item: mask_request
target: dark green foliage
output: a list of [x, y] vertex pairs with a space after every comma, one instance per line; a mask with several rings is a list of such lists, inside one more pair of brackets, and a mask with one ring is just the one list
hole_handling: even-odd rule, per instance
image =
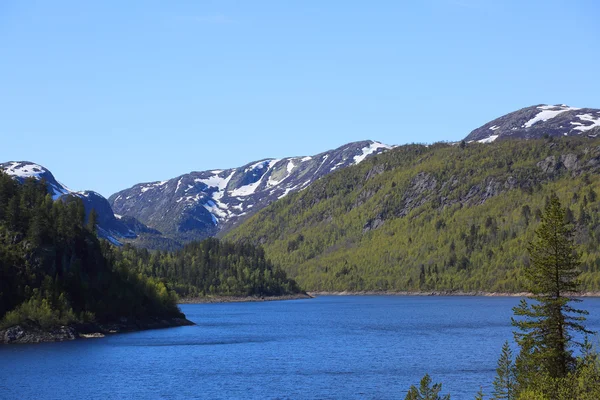
[[527, 280], [527, 290], [532, 293], [530, 304], [524, 299], [514, 310], [513, 325], [520, 330], [514, 334], [521, 349], [517, 362], [522, 384], [527, 386], [527, 380], [534, 376], [546, 374], [553, 379], [563, 378], [574, 370], [576, 361], [572, 353], [572, 347], [578, 345], [573, 339], [573, 332], [589, 333], [582, 324], [587, 312], [573, 308], [570, 303], [580, 300], [569, 296], [578, 291], [578, 273], [579, 258], [576, 252], [573, 236], [573, 229], [566, 222], [564, 209], [556, 196], [552, 196], [545, 209], [540, 226], [536, 231], [536, 239], [529, 245], [530, 265], [523, 271]]
[[123, 263], [112, 256], [111, 246], [105, 242], [101, 243], [93, 233], [85, 227], [85, 214], [82, 202], [77, 197], [69, 198], [64, 201], [52, 201], [44, 183], [29, 178], [21, 185], [4, 173], [0, 173], [0, 315], [1, 325], [8, 326], [31, 319], [45, 328], [94, 318], [98, 322], [111, 322], [123, 317], [138, 319], [156, 316], [160, 317], [181, 316], [176, 304], [176, 296], [166, 288], [162, 282], [136, 274]]
[[[315, 182], [303, 191], [289, 195], [261, 211], [230, 232], [225, 238], [263, 245], [268, 258], [281, 267], [305, 289], [329, 291], [394, 290], [425, 290], [518, 292], [525, 290], [524, 266], [528, 264], [527, 243], [533, 239], [547, 199], [555, 192], [573, 211], [566, 219], [575, 221], [574, 240], [580, 246], [582, 289], [600, 291], [600, 201], [591, 191], [597, 192], [599, 187], [600, 141], [583, 138], [557, 139], [550, 143], [542, 140], [509, 141], [487, 144], [470, 143], [463, 148], [441, 143], [428, 146], [406, 145], [366, 160], [358, 165], [337, 171]], [[560, 161], [562, 156], [573, 154], [578, 161], [567, 169]]]
[[89, 214], [87, 223], [87, 227], [90, 232], [96, 233], [98, 220], [98, 215], [95, 209], [93, 207]]
[[432, 379], [427, 373], [420, 382], [419, 389], [415, 385], [411, 386], [404, 400], [450, 400], [450, 395], [440, 396], [439, 392], [440, 393], [442, 389], [442, 384], [440, 383], [432, 384]]
[[516, 397], [516, 375], [515, 364], [514, 366], [512, 351], [508, 342], [505, 342], [502, 348], [501, 355], [498, 361], [498, 365], [496, 370], [497, 374], [493, 382], [494, 389], [492, 395], [493, 395], [492, 400], [514, 400]]
[[140, 250], [128, 245], [116, 253], [117, 259], [128, 264], [131, 268], [139, 273], [166, 281], [182, 296], [189, 297], [212, 295], [243, 296], [271, 296], [291, 294], [302, 292], [294, 280], [288, 279], [285, 273], [266, 259], [263, 248], [248, 244], [234, 243], [211, 238], [203, 241], [190, 243], [181, 250], [173, 252], [161, 252], [151, 253], [145, 250]]

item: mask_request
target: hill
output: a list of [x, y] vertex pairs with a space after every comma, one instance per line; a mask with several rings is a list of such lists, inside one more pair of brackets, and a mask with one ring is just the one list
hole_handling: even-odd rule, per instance
[[306, 290], [336, 291], [387, 290], [427, 291], [432, 290], [492, 291], [509, 292], [522, 290], [521, 269], [528, 265], [526, 246], [533, 236], [545, 203], [550, 193], [557, 193], [563, 203], [569, 207], [568, 219], [577, 226], [577, 241], [581, 247], [584, 288], [588, 290], [600, 290], [600, 238], [598, 189], [600, 184], [600, 140], [580, 137], [569, 137], [544, 140], [508, 140], [485, 144], [476, 143], [457, 145], [443, 144], [402, 146], [320, 179], [303, 191], [279, 200], [255, 215], [227, 235], [228, 239], [263, 245], [268, 258], [281, 267]]

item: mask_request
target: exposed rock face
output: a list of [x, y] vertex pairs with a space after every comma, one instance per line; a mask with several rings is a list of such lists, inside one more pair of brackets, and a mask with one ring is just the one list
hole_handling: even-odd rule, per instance
[[69, 326], [64, 326], [48, 329], [43, 329], [37, 324], [31, 321], [24, 324], [10, 327], [4, 330], [0, 330], [0, 344], [30, 344], [48, 342], [53, 342], [74, 340], [78, 338], [99, 338], [103, 337], [107, 334], [174, 327], [194, 325], [194, 323], [184, 318], [170, 318], [166, 319], [156, 318], [150, 318], [143, 320], [130, 320], [126, 318], [114, 323], [102, 324], [88, 323]]
[[[114, 211], [125, 218], [131, 216], [148, 226], [161, 232], [166, 236], [181, 242], [201, 239], [221, 233], [275, 201], [293, 192], [302, 190], [321, 177], [342, 168], [359, 163], [369, 156], [386, 150], [391, 147], [371, 140], [349, 144], [314, 156], [277, 159], [267, 159], [251, 163], [238, 168], [197, 172], [193, 172], [165, 181], [139, 184], [114, 194], [109, 199]], [[371, 172], [374, 176], [384, 170]]]
[[464, 140], [468, 142], [476, 141], [486, 143], [498, 140], [515, 138], [526, 139], [542, 138], [546, 136], [582, 136], [597, 137], [600, 133], [600, 109], [570, 107], [565, 105], [537, 105], [519, 110], [505, 115], [490, 122], [472, 131]]
[[77, 336], [75, 329], [72, 327], [60, 327], [49, 330], [42, 330], [38, 327], [26, 327], [19, 325], [17, 325], [0, 332], [1, 343], [8, 344], [25, 344], [60, 341], [74, 340]]

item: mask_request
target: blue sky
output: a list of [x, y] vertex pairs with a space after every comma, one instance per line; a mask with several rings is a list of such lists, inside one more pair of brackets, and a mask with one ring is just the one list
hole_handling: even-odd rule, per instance
[[473, 129], [498, 116], [525, 106], [544, 103], [600, 108], [600, 27], [597, 23], [600, 7], [597, 1], [496, 1], [486, 0], [360, 1], [310, 0], [120, 1], [2, 0], [0, 8], [0, 161], [31, 160], [50, 168], [60, 181], [75, 190], [92, 189], [106, 196], [139, 182], [168, 179], [190, 171], [232, 167], [263, 158], [314, 154], [352, 141], [371, 139], [393, 144], [461, 139]]

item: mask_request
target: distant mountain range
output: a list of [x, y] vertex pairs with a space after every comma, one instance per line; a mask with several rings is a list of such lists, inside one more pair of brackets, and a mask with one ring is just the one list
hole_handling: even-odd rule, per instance
[[[116, 244], [127, 242], [152, 249], [168, 249], [177, 248], [189, 241], [227, 233], [232, 228], [272, 203], [292, 193], [305, 189], [320, 178], [342, 169], [356, 165], [369, 157], [386, 151], [394, 147], [373, 141], [363, 141], [348, 144], [313, 156], [302, 156], [279, 159], [265, 159], [249, 163], [238, 168], [192, 172], [167, 180], [139, 184], [111, 195], [108, 200], [94, 191], [72, 191], [56, 180], [49, 170], [32, 162], [16, 161], [0, 164], [0, 169], [20, 180], [30, 177], [46, 180], [49, 192], [55, 200], [71, 195], [81, 198], [88, 213], [93, 207], [99, 213], [98, 227], [100, 236]], [[578, 108], [562, 105], [536, 105], [513, 112], [496, 119], [472, 131], [463, 141], [470, 143], [474, 142], [489, 143], [497, 140], [518, 139], [533, 139], [551, 136], [585, 136], [593, 138], [600, 134], [600, 109]]]
[[[317, 179], [339, 169], [358, 164], [368, 157], [386, 151], [392, 147], [371, 140], [346, 144], [339, 148], [311, 156], [302, 156], [279, 159], [264, 159], [247, 164], [237, 168], [192, 172], [166, 181], [142, 183], [116, 193], [109, 197], [109, 201], [116, 214], [133, 217], [145, 224], [159, 230], [163, 235], [182, 243], [219, 234], [273, 202], [284, 197], [290, 193], [304, 189]], [[152, 239], [146, 236], [146, 240]]]

